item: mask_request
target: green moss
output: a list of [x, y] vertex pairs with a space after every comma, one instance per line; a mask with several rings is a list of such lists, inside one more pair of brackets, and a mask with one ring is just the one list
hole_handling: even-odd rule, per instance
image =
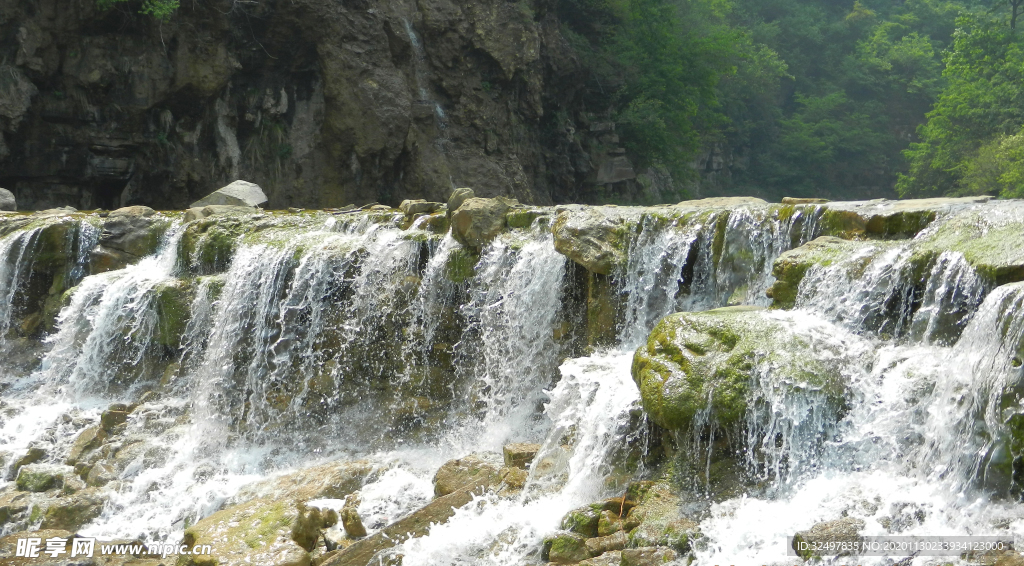
[[597, 536], [600, 517], [599, 511], [588, 506], [572, 510], [564, 516], [561, 525], [562, 529], [582, 535], [589, 538]]
[[455, 283], [462, 283], [475, 276], [475, 267], [479, 260], [479, 256], [474, 250], [465, 247], [461, 247], [451, 251], [444, 266], [444, 276], [449, 280]]
[[710, 408], [713, 421], [722, 427], [736, 427], [743, 422], [747, 407], [749, 386], [760, 373], [757, 368], [771, 368], [769, 374], [759, 378], [772, 380], [767, 385], [790, 389], [821, 390], [840, 405], [844, 391], [837, 371], [831, 362], [818, 359], [807, 342], [786, 329], [781, 322], [767, 318], [749, 307], [732, 307], [699, 313], [679, 313], [663, 318], [649, 336], [648, 342], [635, 353], [631, 373], [639, 388], [644, 409], [657, 424], [670, 430], [690, 431], [697, 415]]
[[947, 250], [958, 252], [982, 275], [998, 285], [1024, 280], [1024, 222], [1012, 217], [1007, 218], [976, 214], [968, 214], [949, 219], [921, 239], [916, 247], [915, 256], [937, 255]]
[[506, 222], [509, 228], [527, 228], [531, 226], [537, 218], [548, 215], [547, 211], [536, 209], [511, 209], [506, 215]]
[[579, 562], [591, 557], [586, 547], [586, 538], [576, 533], [562, 533], [544, 540], [545, 553], [549, 561], [558, 564], [571, 564]]
[[191, 306], [194, 296], [193, 287], [189, 282], [182, 280], [176, 280], [161, 283], [154, 288], [157, 318], [157, 328], [156, 339], [158, 343], [172, 349], [180, 347], [181, 338], [184, 333], [191, 314]]
[[24, 466], [19, 471], [16, 481], [17, 488], [24, 491], [37, 492], [43, 492], [57, 486], [60, 476], [59, 474], [47, 469], [39, 469], [28, 466]]

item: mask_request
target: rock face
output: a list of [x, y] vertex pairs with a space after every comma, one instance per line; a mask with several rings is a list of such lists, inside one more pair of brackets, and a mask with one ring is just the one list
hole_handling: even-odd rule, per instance
[[[0, 89], [0, 182], [18, 196], [22, 209], [35, 210], [68, 204], [84, 210], [144, 203], [158, 209], [180, 209], [202, 196], [208, 188], [246, 177], [266, 188], [270, 208], [337, 206], [378, 201], [395, 206], [405, 198], [442, 202], [453, 186], [473, 186], [481, 197], [507, 196], [543, 204], [596, 188], [598, 174], [589, 154], [601, 134], [588, 132], [579, 93], [586, 83], [576, 54], [563, 36], [557, 12], [544, 0], [514, 4], [460, 0], [379, 5], [370, 12], [364, 5], [310, 0], [241, 6], [222, 0], [179, 8], [167, 22], [88, 1], [67, 9], [14, 5], [3, 14], [5, 29], [15, 30], [0, 42], [5, 80]], [[553, 115], [569, 117], [557, 127], [578, 135], [550, 135]], [[627, 168], [602, 182], [634, 183]]]
[[116, 210], [110, 213], [103, 225], [98, 244], [90, 254], [90, 268], [92, 273], [100, 273], [122, 268], [139, 260], [155, 252], [160, 244], [161, 237], [171, 223], [168, 219], [156, 216], [154, 209], [143, 206], [133, 206]]
[[216, 190], [205, 197], [191, 204], [190, 208], [200, 208], [211, 205], [241, 206], [256, 207], [266, 203], [267, 198], [260, 186], [254, 183], [241, 180], [236, 180], [228, 185]]
[[17, 203], [14, 194], [7, 190], [0, 187], [0, 211], [17, 211]]
[[644, 409], [656, 423], [669, 430], [687, 431], [693, 426], [696, 415], [709, 407], [715, 423], [727, 427], [739, 425], [746, 414], [749, 385], [755, 377], [770, 380], [770, 385], [784, 389], [818, 391], [829, 399], [836, 411], [842, 406], [844, 387], [835, 365], [842, 353], [834, 350], [825, 355], [815, 350], [830, 346], [813, 344], [811, 335], [798, 335], [782, 322], [765, 316], [759, 309], [748, 307], [729, 307], [697, 313], [677, 313], [663, 318], [651, 333], [646, 344], [636, 351], [633, 362], [632, 375], [640, 390]]

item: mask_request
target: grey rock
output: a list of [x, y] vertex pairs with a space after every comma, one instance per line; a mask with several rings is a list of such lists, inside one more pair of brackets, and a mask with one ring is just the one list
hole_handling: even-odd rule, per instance
[[645, 547], [622, 550], [621, 557], [621, 566], [659, 566], [676, 559], [679, 555], [673, 550], [668, 548], [652, 547]]
[[450, 216], [467, 200], [471, 198], [475, 198], [475, 192], [470, 188], [458, 188], [453, 191], [448, 200], [447, 207], [448, 215]]
[[259, 185], [241, 180], [236, 180], [230, 184], [215, 191], [191, 205], [191, 208], [199, 208], [210, 205], [226, 205], [256, 207], [265, 203], [268, 199]]
[[433, 202], [428, 202], [422, 199], [418, 199], [414, 200], [405, 200], [400, 204], [399, 208], [406, 216], [410, 216], [418, 214], [427, 214], [435, 212], [445, 204], [441, 203]]
[[0, 187], [0, 211], [17, 211], [17, 206], [16, 199], [13, 193]]
[[452, 215], [452, 234], [462, 244], [473, 248], [480, 249], [506, 229], [506, 213], [514, 206], [520, 204], [514, 199], [509, 199], [502, 197], [492, 199], [470, 198], [461, 203]]

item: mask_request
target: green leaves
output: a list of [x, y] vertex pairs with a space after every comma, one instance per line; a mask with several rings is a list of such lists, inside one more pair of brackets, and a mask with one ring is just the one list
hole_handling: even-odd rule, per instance
[[[179, 7], [179, 0], [143, 0], [139, 13], [149, 15], [160, 21], [167, 21], [171, 16]], [[97, 4], [102, 10], [106, 10], [110, 9], [119, 3], [127, 2], [130, 0], [97, 0]]]

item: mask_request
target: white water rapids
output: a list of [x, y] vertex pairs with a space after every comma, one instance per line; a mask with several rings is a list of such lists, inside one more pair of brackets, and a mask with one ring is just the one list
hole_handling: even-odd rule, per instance
[[[15, 454], [40, 445], [60, 464], [76, 434], [112, 403], [133, 403], [157, 382], [165, 393], [148, 397], [127, 423], [122, 452], [128, 460], [101, 515], [81, 532], [92, 536], [177, 542], [185, 526], [213, 512], [247, 483], [327, 460], [366, 458], [383, 470], [361, 490], [360, 513], [371, 532], [419, 508], [432, 498], [431, 476], [444, 461], [521, 441], [543, 445], [523, 494], [508, 500], [489, 495], [459, 510], [448, 522], [395, 548], [408, 566], [541, 564], [540, 545], [570, 509], [622, 493], [630, 476], [645, 477], [623, 454], [625, 444], [642, 442], [646, 424], [638, 424], [639, 394], [630, 374], [632, 354], [661, 317], [680, 310], [704, 310], [732, 304], [766, 304], [772, 263], [781, 252], [816, 237], [816, 218], [781, 220], [756, 208], [729, 215], [721, 261], [712, 261], [717, 217], [667, 225], [641, 224], [630, 240], [628, 264], [615, 276], [623, 313], [616, 344], [576, 358], [565, 336], [572, 327], [573, 264], [556, 250], [546, 223], [504, 233], [482, 249], [472, 274], [457, 282], [447, 272], [462, 249], [452, 237], [416, 238], [390, 223], [323, 217], [289, 237], [286, 243], [242, 239], [225, 274], [198, 278], [176, 360], [167, 364], [166, 346], [158, 343], [157, 293], [182, 277], [180, 221], [167, 232], [157, 253], [123, 269], [87, 276], [71, 292], [33, 372], [0, 364], [4, 413], [0, 419], [0, 453]], [[788, 554], [787, 537], [818, 522], [846, 516], [865, 520], [864, 534], [1024, 536], [1024, 507], [996, 497], [997, 486], [1006, 485], [1007, 456], [995, 449], [1015, 408], [1000, 406], [1003, 389], [1021, 379], [1020, 349], [1024, 338], [1024, 285], [989, 288], [957, 254], [944, 255], [933, 268], [913, 316], [879, 314], [879, 305], [899, 302], [905, 251], [897, 245], [873, 258], [858, 280], [829, 269], [808, 272], [794, 311], [762, 313], [845, 353], [842, 375], [849, 383], [849, 406], [839, 421], [824, 422], [807, 397], [773, 398], [764, 390], [764, 427], [747, 445], [781, 437], [774, 467], [749, 494], [725, 499], [698, 494], [693, 508], [702, 533], [691, 556], [697, 565], [802, 563]], [[19, 347], [8, 328], [25, 270], [31, 270], [30, 231], [0, 237], [0, 330], [3, 349]], [[439, 359], [451, 361], [455, 371], [439, 376], [420, 369]], [[860, 557], [858, 564], [890, 565], [901, 557]], [[916, 557], [913, 565], [956, 562], [956, 558]]]

